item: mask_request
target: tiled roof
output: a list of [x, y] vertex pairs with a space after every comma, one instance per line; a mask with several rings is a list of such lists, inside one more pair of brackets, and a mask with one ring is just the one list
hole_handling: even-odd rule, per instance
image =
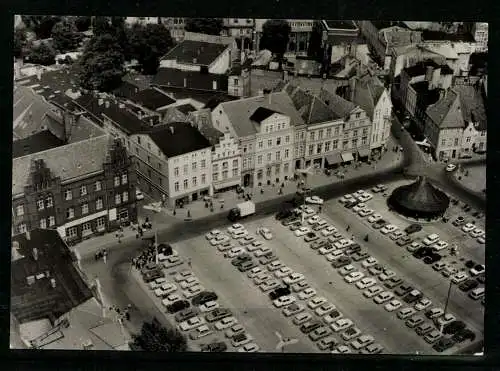
[[143, 106], [149, 109], [154, 110], [166, 106], [175, 102], [175, 100], [171, 98], [160, 90], [156, 88], [147, 88], [136, 93], [129, 98], [130, 100]]
[[199, 130], [205, 138], [209, 141], [212, 146], [218, 144], [220, 139], [224, 136], [224, 133], [223, 133], [211, 125], [207, 124], [205, 125], [200, 125]]
[[321, 89], [319, 97], [338, 117], [345, 117], [349, 115], [351, 111], [355, 109], [356, 106], [351, 102], [343, 98], [338, 95], [326, 90], [327, 89]]
[[91, 120], [83, 115], [81, 115], [78, 119], [77, 123], [71, 127], [71, 130], [68, 134], [68, 142], [69, 144], [78, 142], [84, 140], [101, 136], [107, 133], [100, 127]]
[[228, 96], [230, 95], [224, 94], [218, 94], [209, 99], [209, 101], [205, 104], [204, 108], [207, 108], [211, 110], [211, 111], [221, 103], [225, 102], [232, 101], [239, 99], [238, 97]]
[[449, 33], [442, 31], [426, 30], [422, 30], [422, 36], [423, 40], [428, 41], [454, 41], [473, 42], [475, 41], [473, 35], [470, 33]]
[[426, 112], [429, 117], [440, 129], [455, 128], [463, 128], [465, 127], [463, 115], [462, 117], [460, 100], [458, 94], [454, 90], [448, 90], [445, 94], [443, 98], [433, 105], [429, 106], [426, 111]]
[[192, 104], [186, 103], [188, 104], [184, 104], [176, 106], [175, 107], [176, 109], [181, 112], [185, 115], [186, 115], [190, 112], [196, 111], [196, 106], [195, 108]]
[[479, 87], [477, 88], [473, 86], [463, 85], [457, 85], [453, 88], [458, 94], [460, 99], [461, 105], [461, 110], [464, 120], [468, 122], [478, 123], [477, 129], [481, 131], [486, 130], [487, 126], [487, 118], [484, 100]]
[[234, 129], [237, 136], [242, 137], [253, 135], [257, 133], [258, 129], [257, 124], [249, 119], [258, 107], [262, 107], [281, 112], [291, 118], [291, 125], [301, 125], [305, 122], [295, 108], [291, 99], [285, 92], [278, 92], [276, 93], [271, 93], [267, 96], [260, 96], [232, 101], [223, 103], [221, 105]]
[[442, 44], [422, 44], [422, 47], [427, 50], [445, 57], [447, 59], [458, 59], [458, 55], [450, 43], [444, 43]]
[[427, 67], [439, 68], [438, 64], [432, 60], [425, 60], [427, 61], [420, 62], [412, 66], [405, 68], [404, 70], [410, 77], [414, 77], [418, 76], [425, 75], [427, 70]]
[[[227, 92], [228, 88], [228, 76], [217, 74], [207, 74], [194, 71], [183, 71], [178, 69], [168, 68], [159, 68], [157, 73], [152, 80], [152, 84], [162, 87], [178, 87], [187, 89], [208, 91]], [[216, 85], [214, 90], [214, 81]]]
[[77, 88], [76, 71], [76, 64], [72, 64], [53, 71], [46, 71], [41, 74], [39, 80], [36, 75], [20, 80], [19, 82], [26, 86], [31, 85], [37, 84], [41, 86], [45, 86], [50, 87], [51, 90], [64, 92], [68, 90], [68, 89]]
[[103, 167], [107, 155], [110, 142], [110, 137], [105, 135], [62, 146], [48, 150], [13, 159], [12, 176], [12, 195], [23, 193], [25, 187], [28, 183], [28, 179], [30, 175], [30, 169], [32, 161], [41, 159], [56, 177], [61, 177], [62, 181], [78, 177], [95, 172], [100, 171]]
[[34, 134], [30, 136], [19, 140], [13, 141], [12, 152], [13, 159], [15, 158], [31, 154], [50, 149], [58, 147], [64, 144], [64, 141], [61, 140], [54, 135], [48, 130], [45, 130]]
[[[53, 319], [67, 312], [92, 297], [92, 293], [73, 265], [70, 251], [61, 239], [56, 230], [42, 229], [36, 229], [30, 232], [29, 241], [24, 233], [11, 237], [20, 246], [17, 250], [21, 257], [11, 262], [11, 269], [12, 275], [11, 284], [12, 310], [17, 319], [22, 322], [44, 318], [49, 318]], [[27, 277], [49, 272], [50, 277], [39, 278], [30, 286], [27, 282]], [[41, 305], [46, 301], [53, 299], [53, 304], [48, 306]], [[51, 287], [50, 278], [54, 278], [56, 282], [56, 288]], [[37, 249], [37, 260], [34, 259], [33, 247]]]
[[220, 44], [188, 40], [184, 40], [172, 49], [165, 55], [160, 60], [175, 60], [180, 63], [185, 63], [205, 66], [209, 66], [216, 60], [218, 56], [224, 52], [228, 46]]
[[122, 81], [127, 82], [132, 85], [138, 87], [140, 91], [141, 90], [148, 88], [151, 84], [152, 76], [139, 74], [140, 73], [129, 72], [124, 76], [122, 77]]
[[373, 116], [373, 112], [376, 104], [385, 90], [384, 86], [376, 76], [371, 76], [367, 74], [360, 78], [356, 78], [357, 80], [354, 87], [354, 91], [353, 102], [364, 110], [371, 117]]
[[250, 120], [260, 123], [271, 116], [276, 113], [281, 114], [281, 113], [274, 110], [263, 107], [258, 107], [253, 113], [250, 117]]
[[406, 29], [404, 29], [398, 26], [394, 26], [389, 28], [380, 31], [383, 35], [389, 47], [395, 47], [404, 46], [421, 42], [422, 40], [420, 32], [413, 31]]
[[206, 104], [216, 97], [220, 98], [222, 96], [224, 97], [224, 101], [230, 101], [240, 99], [237, 97], [231, 96], [224, 92], [197, 90], [188, 89], [180, 87], [170, 87], [162, 86], [161, 89], [166, 92], [172, 95], [174, 99], [178, 100], [185, 99], [192, 99], [203, 104]]
[[149, 135], [151, 138], [167, 157], [172, 157], [203, 149], [211, 146], [208, 140], [194, 127], [190, 123], [184, 122], [172, 122], [170, 123], [158, 126], [144, 133]]

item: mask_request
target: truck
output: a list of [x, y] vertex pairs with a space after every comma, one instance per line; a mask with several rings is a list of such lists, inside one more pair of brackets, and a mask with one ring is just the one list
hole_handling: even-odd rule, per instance
[[247, 201], [237, 205], [237, 206], [229, 211], [228, 218], [229, 220], [234, 222], [235, 221], [254, 214], [256, 209], [255, 207], [255, 203], [251, 201]]

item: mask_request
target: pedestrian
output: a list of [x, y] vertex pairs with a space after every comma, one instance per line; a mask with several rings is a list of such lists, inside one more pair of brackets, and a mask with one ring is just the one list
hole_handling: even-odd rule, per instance
[[188, 265], [191, 269], [192, 266], [191, 259], [188, 259]]
[[350, 229], [350, 225], [348, 225], [346, 229], [346, 231], [349, 231]]
[[323, 212], [322, 211], [322, 207], [320, 204], [319, 209], [319, 213]]

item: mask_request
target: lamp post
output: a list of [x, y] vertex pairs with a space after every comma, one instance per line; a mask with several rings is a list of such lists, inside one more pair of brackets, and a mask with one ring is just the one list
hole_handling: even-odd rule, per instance
[[445, 304], [444, 313], [444, 315], [446, 315], [449, 302], [449, 301], [451, 294], [451, 290], [453, 285], [453, 281], [451, 280], [450, 279], [450, 284], [448, 290], [447, 296]]
[[[311, 175], [314, 173], [310, 170], [312, 169], [312, 165], [307, 168], [303, 169], [298, 169], [297, 172], [299, 172], [305, 178], [304, 187], [305, 188], [307, 188], [307, 175]], [[301, 224], [304, 224], [304, 212], [302, 212], [301, 215]], [[304, 193], [303, 205], [305, 209], [306, 201], [305, 202], [306, 199], [305, 194]]]

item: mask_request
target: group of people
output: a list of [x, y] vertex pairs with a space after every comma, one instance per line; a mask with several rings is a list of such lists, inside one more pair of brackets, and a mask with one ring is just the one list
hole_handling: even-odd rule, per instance
[[136, 269], [141, 269], [147, 264], [153, 262], [155, 262], [156, 258], [156, 250], [154, 244], [155, 243], [150, 243], [149, 246], [144, 249], [138, 256], [133, 259], [132, 264]]
[[120, 310], [121, 309], [116, 306], [113, 306], [109, 308], [110, 311], [114, 311], [117, 315], [117, 319], [120, 321], [124, 319], [125, 319], [128, 321], [130, 321], [130, 314], [131, 304], [127, 304], [129, 305], [124, 309]]

